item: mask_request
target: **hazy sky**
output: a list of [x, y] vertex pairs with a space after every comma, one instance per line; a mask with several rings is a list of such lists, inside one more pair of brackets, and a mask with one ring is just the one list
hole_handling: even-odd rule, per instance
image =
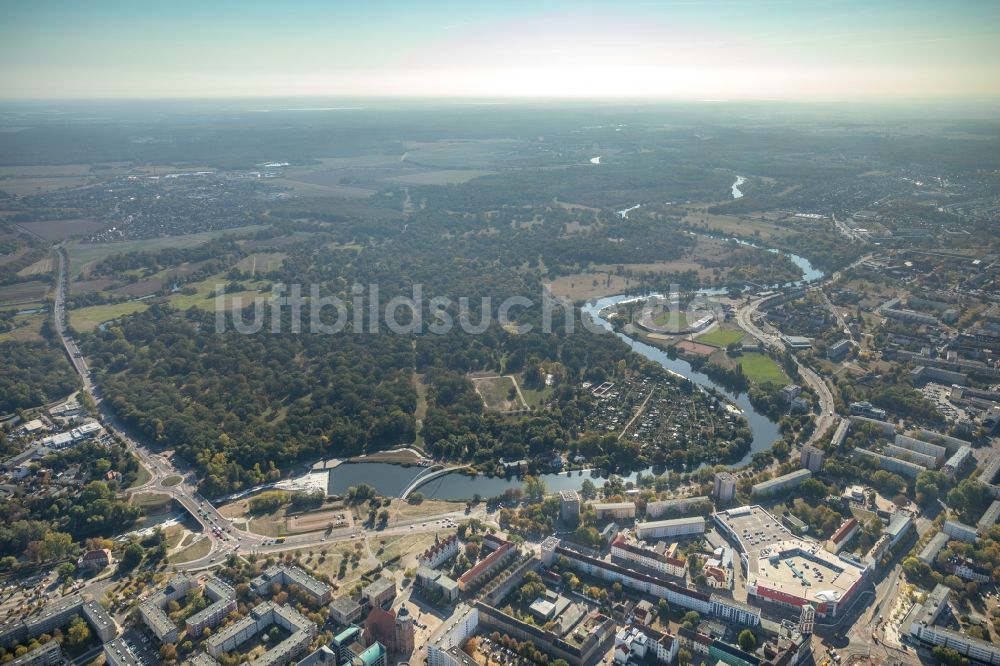
[[127, 0], [0, 0], [0, 98], [206, 97], [321, 95], [430, 96], [499, 98], [511, 96], [826, 100], [1000, 98], [1000, 0], [655, 0], [628, 2], [498, 1], [268, 0]]

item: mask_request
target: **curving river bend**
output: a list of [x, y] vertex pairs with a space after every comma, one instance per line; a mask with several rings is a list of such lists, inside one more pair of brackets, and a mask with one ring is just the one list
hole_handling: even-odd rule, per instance
[[[756, 452], [767, 449], [780, 436], [778, 425], [753, 408], [746, 393], [738, 395], [694, 369], [682, 358], [671, 359], [665, 351], [629, 337], [622, 333], [614, 332], [635, 352], [688, 379], [695, 384], [718, 391], [741, 409], [748, 422], [753, 438], [750, 450], [744, 458], [729, 466], [734, 468], [745, 465]], [[345, 463], [323, 473], [329, 474], [329, 491], [342, 494], [349, 486], [364, 483], [372, 486], [382, 495], [397, 496], [415, 479], [427, 470], [423, 467], [407, 467], [382, 463]], [[481, 475], [473, 477], [460, 472], [452, 472], [438, 477], [417, 487], [418, 491], [426, 498], [448, 500], [469, 500], [475, 495], [485, 498], [501, 495], [507, 489], [521, 487], [519, 478], [488, 477]], [[584, 479], [590, 479], [598, 488], [607, 481], [596, 472], [575, 471], [540, 475], [550, 493], [565, 489], [579, 489]], [[584, 313], [610, 332], [612, 326], [598, 316], [601, 310], [637, 296], [618, 295], [592, 301], [581, 308]], [[803, 257], [788, 253], [783, 253], [803, 271], [803, 278], [797, 284], [812, 282], [822, 278], [824, 274]], [[635, 480], [636, 473], [622, 477], [626, 480]], [[647, 468], [644, 473], [653, 473], [652, 468]], [[764, 248], [776, 253], [780, 250]]]

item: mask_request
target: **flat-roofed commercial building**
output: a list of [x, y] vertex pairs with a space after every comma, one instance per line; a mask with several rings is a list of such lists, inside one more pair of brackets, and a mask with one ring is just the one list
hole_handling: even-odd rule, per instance
[[771, 514], [761, 507], [753, 505], [716, 513], [712, 516], [720, 531], [739, 548], [746, 573], [746, 586], [748, 594], [761, 600], [799, 609], [806, 604], [815, 605], [819, 616], [835, 616], [839, 609], [849, 602], [861, 587], [867, 573], [866, 566], [829, 552], [815, 541], [796, 537]]

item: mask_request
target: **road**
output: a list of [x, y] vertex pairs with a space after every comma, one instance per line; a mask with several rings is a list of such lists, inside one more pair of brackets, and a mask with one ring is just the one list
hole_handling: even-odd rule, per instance
[[[829, 385], [817, 373], [793, 356], [796, 365], [803, 383], [814, 391], [818, 397], [820, 412], [815, 421], [815, 428], [807, 443], [812, 443], [822, 437], [839, 419], [834, 410], [834, 400]], [[778, 330], [763, 322], [759, 327], [754, 318], [765, 298], [757, 298], [738, 308], [736, 314], [737, 324], [746, 332], [760, 340], [761, 344], [780, 350], [785, 350]], [[836, 271], [824, 280], [810, 287], [810, 290], [822, 290], [825, 285], [837, 281], [845, 270], [848, 270], [870, 259], [874, 255], [868, 254], [853, 262], [843, 269]], [[842, 328], [846, 328], [846, 322], [837, 314]]]
[[[67, 257], [64, 248], [57, 247], [58, 273], [54, 307], [56, 332], [73, 366], [82, 379], [84, 393], [89, 394], [96, 407], [105, 430], [122, 441], [150, 473], [150, 480], [130, 490], [168, 495], [195, 520], [210, 543], [209, 552], [202, 557], [185, 563], [180, 567], [187, 571], [199, 571], [214, 566], [228, 554], [237, 552], [266, 554], [336, 543], [365, 539], [369, 534], [364, 528], [355, 526], [328, 531], [324, 529], [285, 537], [283, 543], [277, 543], [273, 537], [257, 534], [237, 527], [197, 491], [198, 476], [192, 469], [184, 467], [166, 455], [152, 451], [129, 434], [128, 430], [103, 402], [99, 388], [94, 384], [92, 375], [76, 343], [66, 332], [65, 298], [67, 286]], [[485, 510], [480, 508], [467, 514], [463, 511], [419, 518], [371, 533], [376, 536], [402, 534], [441, 529], [437, 521], [449, 518], [485, 517]]]
[[[818, 440], [834, 423], [838, 418], [834, 412], [834, 402], [832, 393], [826, 382], [816, 373], [793, 356], [796, 365], [803, 383], [814, 391], [818, 397], [820, 412], [815, 421], [815, 429], [809, 438], [808, 443]], [[766, 332], [754, 322], [753, 318], [764, 299], [757, 299], [737, 309], [737, 324], [745, 331], [756, 338], [764, 345], [781, 350], [785, 348], [778, 332]]]

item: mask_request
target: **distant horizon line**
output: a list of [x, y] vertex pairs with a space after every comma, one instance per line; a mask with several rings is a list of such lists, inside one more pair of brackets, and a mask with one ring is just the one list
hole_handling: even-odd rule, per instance
[[[315, 100], [365, 101], [376, 103], [423, 102], [493, 106], [523, 103], [545, 104], [554, 103], [581, 104], [642, 104], [646, 105], [669, 104], [770, 104], [874, 106], [892, 106], [915, 105], [927, 106], [972, 105], [978, 106], [1000, 104], [1000, 94], [992, 96], [941, 97], [826, 98], [766, 97], [703, 98], [658, 96], [550, 96], [528, 95], [492, 96], [472, 95], [380, 95], [318, 93], [314, 94], [258, 94], [215, 96], [140, 96], [50, 97], [0, 97], [0, 104], [31, 104], [119, 102], [123, 103], [184, 102], [233, 102]], [[318, 107], [277, 110], [311, 112], [361, 110], [347, 107]]]

